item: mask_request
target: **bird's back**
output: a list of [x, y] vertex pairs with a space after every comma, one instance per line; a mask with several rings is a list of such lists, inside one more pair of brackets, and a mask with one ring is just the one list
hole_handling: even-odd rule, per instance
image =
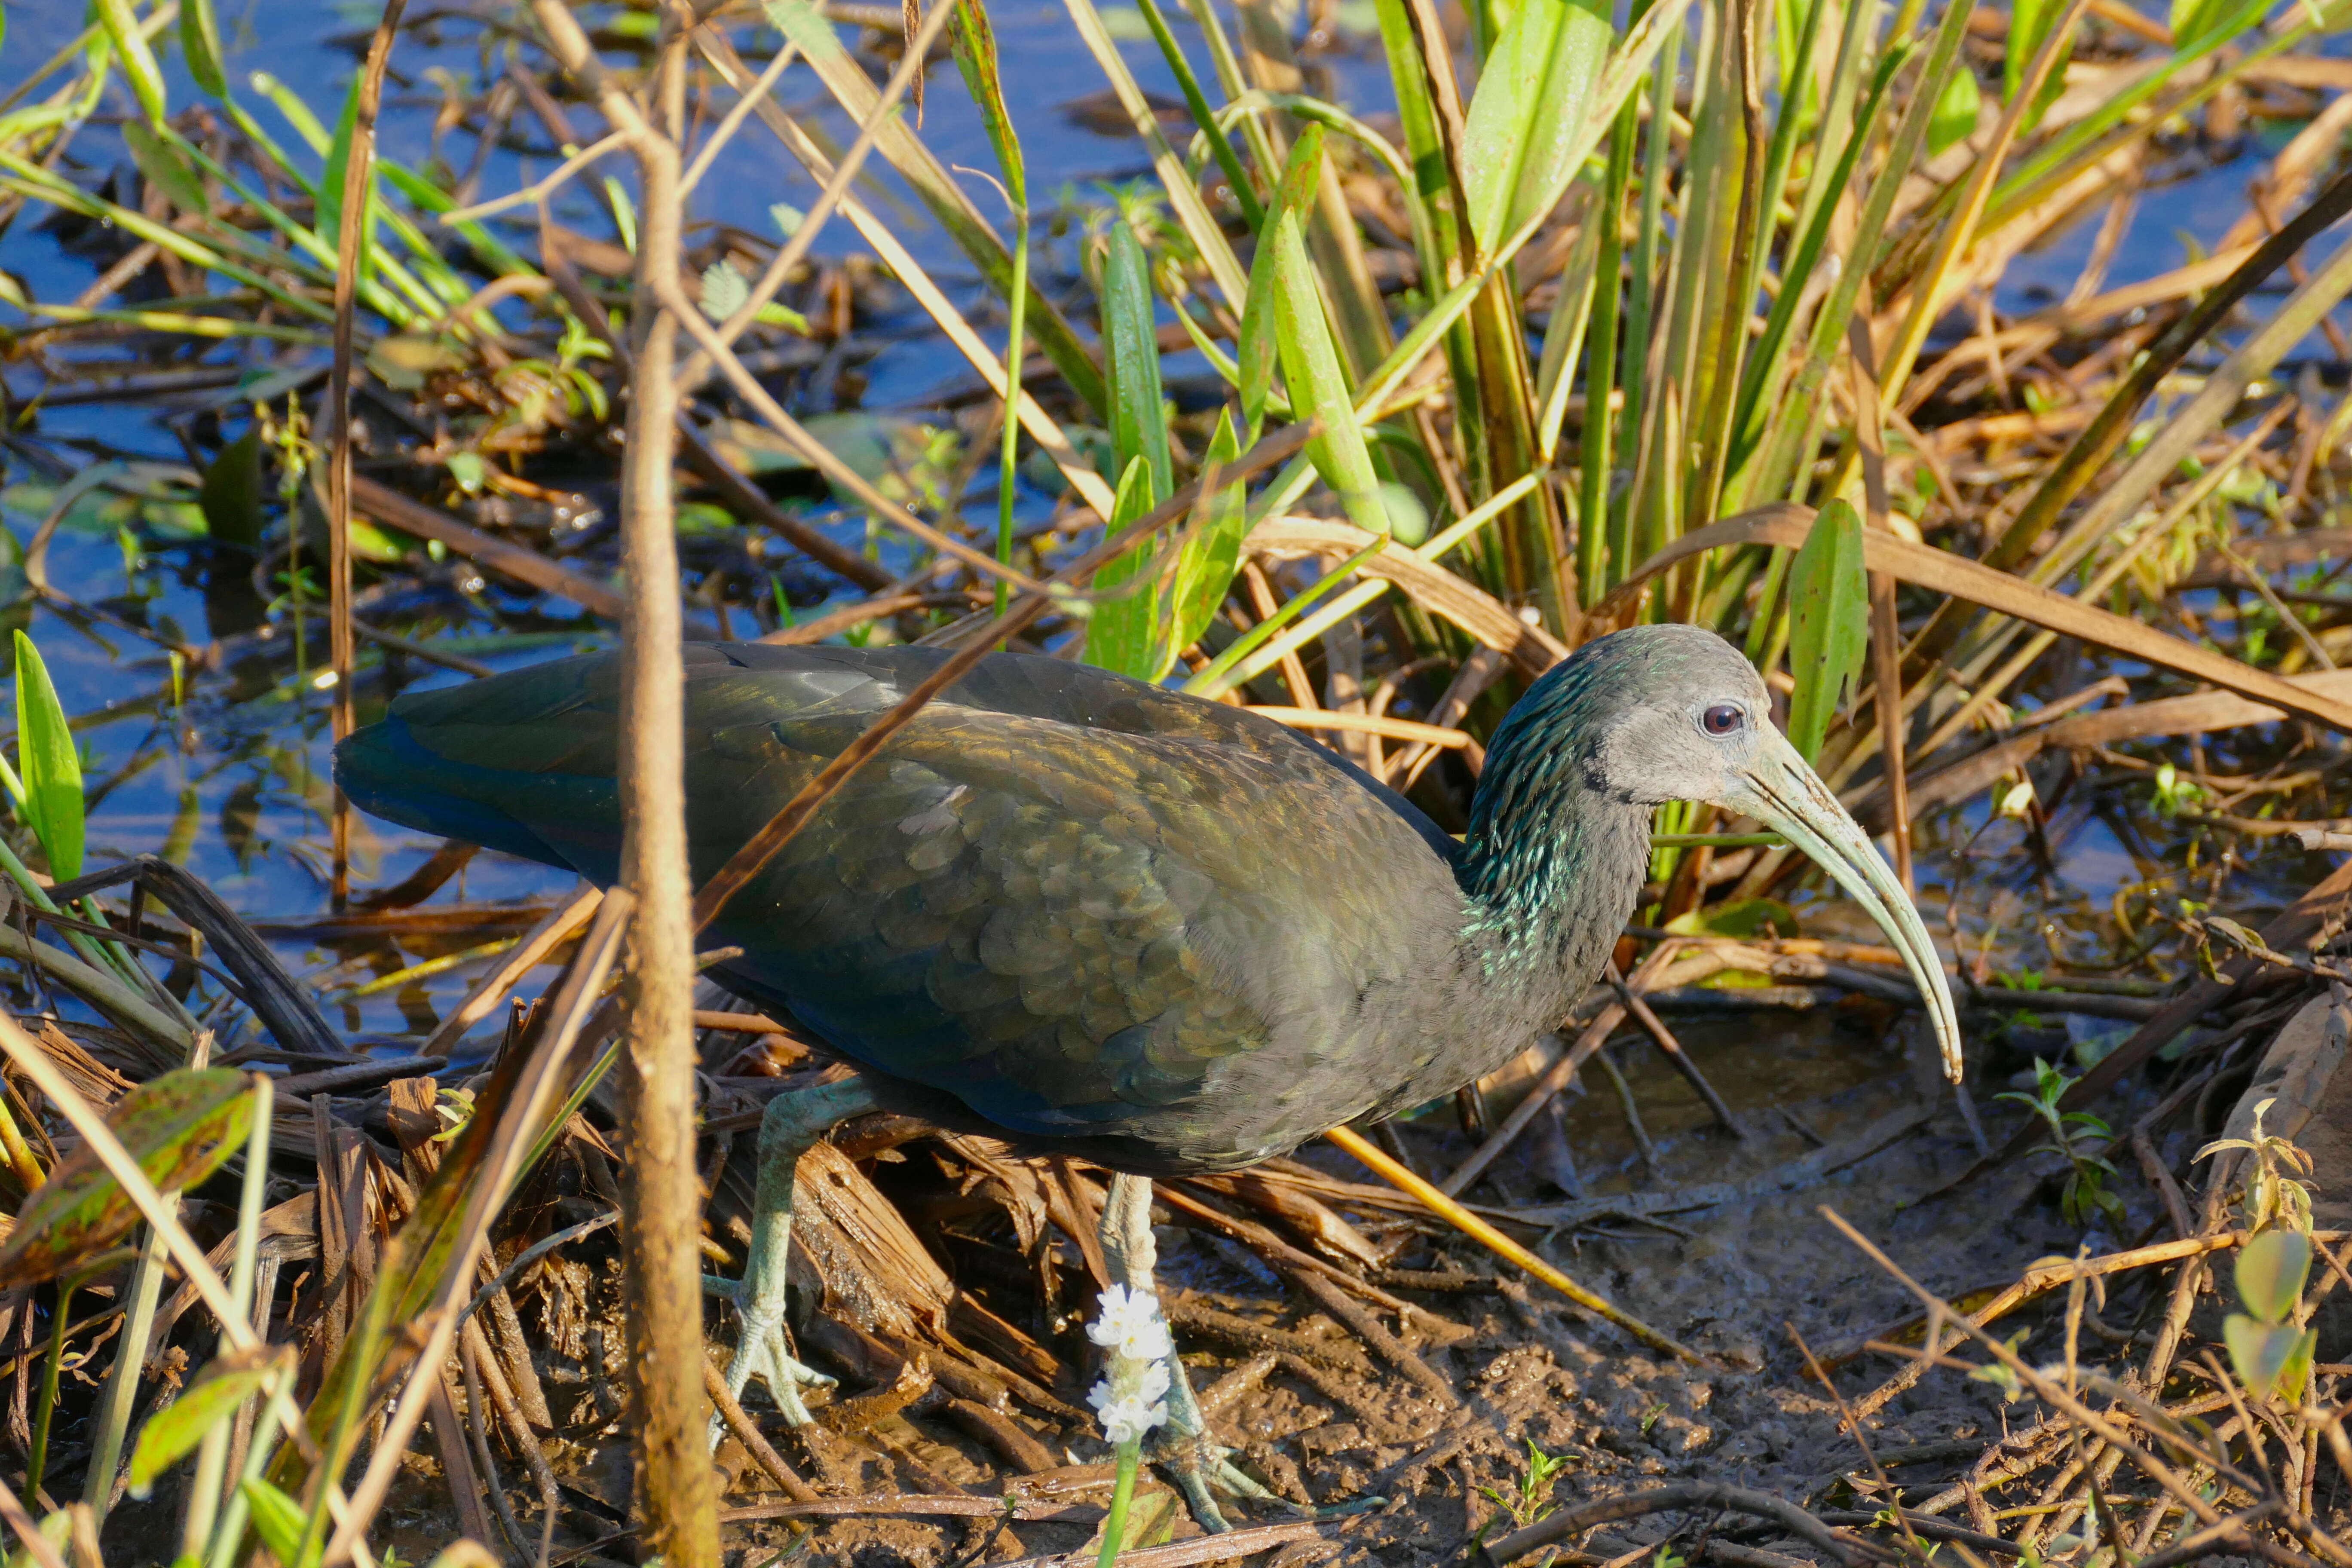
[[[703, 942], [745, 950], [724, 972], [736, 988], [781, 1007], [874, 1075], [884, 1098], [942, 1121], [1152, 1173], [1244, 1164], [1393, 1099], [1459, 1040], [1441, 998], [1458, 992], [1463, 903], [1451, 871], [1454, 845], [1416, 810], [1328, 752], [1257, 716], [1059, 660], [997, 654], [929, 706], [730, 904]], [[355, 804], [380, 816], [612, 880], [619, 865], [618, 660], [600, 654], [408, 697], [338, 750], [338, 778]], [[688, 817], [694, 879], [705, 879], [807, 781], [945, 657], [935, 651], [751, 646], [691, 645], [686, 652]]]

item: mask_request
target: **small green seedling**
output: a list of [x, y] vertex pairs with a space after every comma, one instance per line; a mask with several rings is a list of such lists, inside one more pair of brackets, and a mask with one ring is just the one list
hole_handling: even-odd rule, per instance
[[[2004, 1362], [1995, 1361], [1977, 1367], [1968, 1374], [1971, 1380], [1988, 1384], [2000, 1390], [2005, 1403], [2013, 1403], [2023, 1395], [2025, 1388], [2022, 1379], [2013, 1368]], [[2005, 1348], [2014, 1354], [2028, 1337], [2030, 1329], [2020, 1329], [2004, 1342]]]
[[1531, 1440], [1528, 1441], [1528, 1462], [1515, 1488], [1508, 1492], [1491, 1487], [1480, 1489], [1512, 1521], [1514, 1529], [1524, 1529], [1553, 1511], [1552, 1491], [1570, 1460], [1579, 1456], [1572, 1450], [1549, 1456]]
[[2310, 1373], [2317, 1333], [2296, 1321], [2303, 1287], [2311, 1264], [2312, 1242], [2297, 1230], [2278, 1229], [2257, 1235], [2241, 1250], [2233, 1271], [2240, 1298], [2247, 1312], [2231, 1314], [2224, 1321], [2224, 1336], [2234, 1368], [2248, 1394], [2258, 1401], [2275, 1394], [2289, 1402], [2299, 1398]]
[[1997, 1098], [2023, 1104], [2044, 1126], [2048, 1140], [2032, 1152], [2060, 1153], [2072, 1166], [2061, 1194], [2062, 1211], [2072, 1224], [2087, 1225], [2094, 1215], [2101, 1215], [2120, 1230], [2127, 1219], [2121, 1199], [2105, 1184], [2116, 1173], [2114, 1164], [2088, 1149], [2091, 1140], [2113, 1141], [2113, 1131], [2104, 1120], [2088, 1112], [2062, 1110], [2059, 1101], [2075, 1080], [2038, 1057], [2034, 1063], [2036, 1083], [2033, 1091], [2008, 1091]]
[[2250, 1155], [2254, 1168], [2244, 1180], [2240, 1208], [2249, 1233], [2284, 1229], [2308, 1235], [2312, 1226], [2311, 1184], [2296, 1178], [2312, 1174], [2313, 1158], [2287, 1138], [2265, 1131], [2263, 1120], [2277, 1100], [2266, 1097], [2253, 1108], [2252, 1136], [2247, 1139], [2222, 1139], [2208, 1143], [2196, 1153], [2198, 1161], [2227, 1150], [2242, 1150]]
[[2182, 812], [2199, 809], [2207, 800], [2207, 792], [2194, 781], [2181, 776], [2172, 763], [2167, 762], [2158, 767], [2153, 780], [2152, 804], [2157, 815], [2167, 820], [2177, 818]]

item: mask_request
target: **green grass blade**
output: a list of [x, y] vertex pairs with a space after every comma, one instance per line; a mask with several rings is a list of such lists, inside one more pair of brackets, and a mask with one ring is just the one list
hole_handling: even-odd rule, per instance
[[[1360, 550], [1252, 628], [1183, 685], [1184, 692], [1213, 699], [1253, 678], [1315, 634], [1302, 626], [1297, 637], [1276, 645], [1269, 640], [1344, 582], [1366, 561], [1387, 547], [1389, 542], [1383, 537]], [[1372, 597], [1388, 586], [1387, 579], [1376, 579], [1359, 589], [1372, 589]]]
[[[1029, 220], [1024, 156], [1003, 97], [996, 39], [982, 0], [963, 0], [951, 40], [959, 68], [977, 106], [999, 163], [1014, 225], [1005, 371], [1007, 415], [1001, 437], [997, 555], [1003, 564], [1012, 565], [1015, 542], [1019, 421], [1011, 412], [1020, 405], [1026, 322]], [[1010, 584], [1000, 579], [995, 586], [995, 612], [1002, 616], [1009, 603]]]
[[1131, 461], [1140, 457], [1147, 462], [1151, 505], [1173, 493], [1173, 471], [1165, 415], [1149, 264], [1131, 225], [1120, 217], [1113, 221], [1104, 274], [1103, 335], [1111, 397], [1110, 427], [1115, 461], [1123, 476]]
[[1810, 762], [1818, 755], [1830, 721], [1859, 680], [1867, 638], [1869, 606], [1861, 519], [1851, 505], [1834, 500], [1821, 510], [1790, 570], [1790, 664], [1797, 676], [1787, 733], [1791, 744]]
[[[2015, 100], [2025, 80], [2031, 61], [2067, 6], [2067, 0], [2013, 0], [2003, 63], [2002, 90], [2005, 102]], [[2064, 47], [2055, 68], [2044, 80], [2021, 126], [2020, 135], [2030, 133], [2064, 89], [2064, 66], [2072, 51], [2071, 43]], [[2217, 9], [2213, 0], [2189, 0], [2194, 8], [2208, 10]], [[2176, 30], [2176, 46], [2184, 41]], [[2176, 16], [2181, 8], [2176, 2]], [[1944, 112], [1939, 103], [1937, 114]]]
[[[1013, 287], [1013, 252], [981, 216], [967, 194], [900, 117], [882, 126], [874, 143], [999, 297], [1009, 300]], [[853, 121], [866, 124], [880, 100], [878, 90], [825, 20], [804, 3], [768, 0], [764, 7], [771, 20], [798, 40], [810, 64]], [[1108, 419], [1108, 395], [1101, 369], [1066, 316], [1030, 279], [1024, 314], [1029, 331], [1079, 400], [1097, 418]]]
[[[1612, 400], [1618, 378], [1623, 243], [1620, 220], [1630, 184], [1636, 142], [1640, 133], [1638, 97], [1628, 97], [1612, 134], [1611, 158], [1593, 222], [1601, 231], [1590, 345], [1586, 359], [1586, 399], [1579, 481], [1579, 575], [1584, 605], [1591, 608], [1613, 583], [1626, 563], [1608, 551], [1611, 479], [1615, 467]], [[1636, 276], [1633, 286], [1639, 291], [1646, 281]]]
[[1254, 236], [1263, 226], [1265, 210], [1234, 147], [1225, 134], [1155, 0], [1138, 0], [1139, 6], [1181, 89], [1189, 110], [1243, 210], [1244, 220]]
[[85, 838], [85, 794], [78, 749], [68, 723], [45, 665], [32, 640], [20, 629], [14, 633], [19, 771], [32, 826], [48, 859], [51, 876], [61, 881], [81, 874]]
[[1064, 0], [1080, 35], [1145, 143], [1173, 214], [1230, 306], [1240, 302], [1246, 293], [1246, 276], [1222, 229], [1209, 210], [1195, 183], [1167, 140], [1140, 88], [1128, 68], [1091, 0]]
[[1308, 125], [1295, 144], [1260, 244], [1272, 246], [1272, 300], [1276, 344], [1293, 408], [1320, 423], [1321, 430], [1307, 445], [1308, 457], [1351, 521], [1369, 532], [1385, 534], [1389, 525], [1378, 491], [1379, 482], [1327, 320], [1319, 280], [1307, 255], [1303, 236], [1305, 215], [1319, 186], [1324, 132], [1319, 125]]
[[222, 54], [214, 0], [180, 0], [180, 34], [183, 54], [191, 76], [201, 90], [215, 98], [226, 98], [227, 89], [222, 65]]
[[[1240, 547], [1247, 527], [1244, 486], [1237, 483], [1220, 487], [1204, 502], [1206, 516], [1197, 536], [1186, 542], [1177, 574], [1173, 602], [1174, 630], [1157, 677], [1164, 678], [1178, 652], [1200, 640], [1226, 595], [1238, 565]], [[1220, 411], [1217, 426], [1205, 453], [1202, 470], [1204, 476], [1230, 466], [1240, 456], [1240, 441], [1228, 409]]]
[[[1733, 452], [1732, 469], [1738, 475], [1758, 446], [1788, 423], [1804, 424], [1808, 411], [1791, 406], [1778, 395], [1793, 369], [1782, 354], [1806, 292], [1805, 285], [1821, 263], [1835, 209], [1826, 202], [1814, 208], [1783, 273], [1781, 289], [1746, 368], [1735, 412], [1735, 429], [1745, 432]], [[1827, 178], [1841, 186], [1850, 179], [1891, 100], [1891, 85], [1907, 53], [1897, 49], [1883, 60], [1870, 93]], [[1727, 486], [1728, 504], [1735, 510], [1768, 492]]]
[[[340, 247], [340, 225], [352, 144], [355, 132], [362, 76], [355, 75], [349, 89], [327, 153], [316, 205], [315, 226], [322, 241], [331, 247]], [[354, 255], [354, 279], [366, 279], [372, 271], [373, 229], [373, 178], [372, 163], [367, 174], [371, 199], [362, 209], [366, 215]]]
[[134, 0], [93, 0], [115, 58], [119, 60], [139, 104], [151, 125], [161, 123], [167, 117], [168, 108], [164, 79], [135, 13]]
[[[1086, 656], [1087, 663], [1137, 679], [1154, 679], [1161, 668], [1157, 647], [1162, 625], [1156, 584], [1146, 580], [1127, 595], [1110, 594], [1095, 601], [1087, 624]], [[1153, 505], [1149, 459], [1139, 454], [1129, 461], [1121, 477], [1108, 531], [1112, 536], [1149, 512]], [[1117, 589], [1153, 572], [1157, 552], [1148, 540], [1100, 567], [1094, 576], [1094, 587], [1105, 591]]]

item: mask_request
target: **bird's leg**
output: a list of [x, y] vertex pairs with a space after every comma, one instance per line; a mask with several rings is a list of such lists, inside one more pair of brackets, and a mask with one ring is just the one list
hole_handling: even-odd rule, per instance
[[[1173, 1480], [1198, 1524], [1214, 1533], [1230, 1529], [1210, 1492], [1213, 1487], [1239, 1497], [1270, 1501], [1295, 1511], [1295, 1506], [1272, 1493], [1232, 1465], [1223, 1447], [1211, 1436], [1177, 1350], [1171, 1348], [1165, 1361], [1169, 1375], [1168, 1420], [1147, 1442], [1147, 1457]], [[1099, 1233], [1103, 1251], [1113, 1279], [1131, 1291], [1150, 1291], [1156, 1297], [1156, 1245], [1150, 1226], [1151, 1186], [1150, 1179], [1118, 1173], [1110, 1183]]]
[[[768, 1102], [762, 1117], [758, 1145], [758, 1173], [750, 1250], [741, 1281], [705, 1277], [705, 1290], [733, 1300], [741, 1321], [740, 1343], [725, 1376], [730, 1393], [739, 1397], [751, 1376], [763, 1377], [778, 1407], [792, 1425], [803, 1426], [813, 1420], [797, 1390], [803, 1384], [830, 1385], [835, 1380], [802, 1364], [789, 1353], [784, 1337], [787, 1267], [799, 1157], [841, 1121], [877, 1109], [863, 1078], [851, 1079], [779, 1095]], [[720, 1428], [715, 1418], [711, 1436], [715, 1444]]]

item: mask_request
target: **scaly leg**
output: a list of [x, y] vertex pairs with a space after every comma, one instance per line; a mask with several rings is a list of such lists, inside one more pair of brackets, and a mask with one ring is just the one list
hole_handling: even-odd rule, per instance
[[[1297, 1506], [1275, 1495], [1232, 1465], [1223, 1447], [1211, 1436], [1178, 1352], [1172, 1348], [1166, 1361], [1169, 1373], [1168, 1422], [1147, 1440], [1147, 1457], [1173, 1480], [1196, 1521], [1206, 1531], [1222, 1533], [1230, 1528], [1211, 1494], [1212, 1487], [1244, 1499], [1269, 1501], [1296, 1513]], [[1133, 1290], [1156, 1292], [1156, 1246], [1150, 1227], [1151, 1185], [1150, 1179], [1119, 1173], [1111, 1182], [1098, 1235], [1113, 1279]]]
[[[730, 1393], [739, 1397], [751, 1376], [764, 1378], [776, 1405], [792, 1425], [803, 1426], [813, 1420], [797, 1390], [802, 1384], [832, 1385], [835, 1380], [797, 1362], [788, 1352], [784, 1336], [787, 1270], [798, 1158], [841, 1121], [876, 1110], [876, 1103], [863, 1079], [856, 1078], [780, 1095], [770, 1100], [763, 1114], [758, 1145], [758, 1171], [750, 1253], [740, 1282], [705, 1276], [705, 1290], [734, 1300], [742, 1323], [739, 1347], [725, 1374]], [[711, 1438], [715, 1445], [722, 1426], [714, 1418]]]

